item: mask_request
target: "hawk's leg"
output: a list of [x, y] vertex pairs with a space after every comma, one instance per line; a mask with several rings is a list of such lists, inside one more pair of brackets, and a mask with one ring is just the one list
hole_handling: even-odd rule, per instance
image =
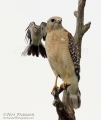
[[71, 85], [69, 84], [67, 84], [68, 79], [68, 75], [67, 73], [65, 78], [64, 81], [60, 86], [62, 89], [65, 89], [67, 85]]
[[59, 87], [57, 85], [58, 75], [56, 75], [55, 85], [54, 86], [52, 90], [51, 94], [54, 94], [54, 89]]

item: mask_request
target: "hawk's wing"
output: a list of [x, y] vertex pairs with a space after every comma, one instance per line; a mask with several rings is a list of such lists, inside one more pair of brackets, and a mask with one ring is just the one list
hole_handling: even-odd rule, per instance
[[76, 75], [78, 79], [79, 82], [80, 79], [80, 74], [79, 76], [80, 72], [80, 57], [78, 48], [77, 44], [76, 44], [74, 39], [72, 35], [70, 35], [72, 34], [68, 32], [69, 44], [68, 42], [69, 47], [68, 45], [70, 53], [70, 54], [74, 64], [75, 70]]

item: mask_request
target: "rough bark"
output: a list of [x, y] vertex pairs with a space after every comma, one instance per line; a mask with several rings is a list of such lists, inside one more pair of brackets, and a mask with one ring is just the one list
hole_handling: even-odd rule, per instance
[[[59, 119], [57, 120], [73, 120], [77, 119], [75, 117], [75, 113], [70, 100], [69, 97], [69, 93], [68, 95], [65, 89], [64, 92], [62, 89], [61, 93], [63, 91], [63, 98], [61, 103], [61, 99], [60, 101], [59, 97], [59, 92], [56, 92], [59, 90], [55, 89], [55, 92], [58, 93], [58, 95], [57, 93], [54, 97], [54, 105], [56, 108], [57, 113], [59, 117]], [[84, 9], [86, 2], [86, 0], [78, 0], [78, 10], [73, 12], [75, 13], [74, 14], [76, 18], [76, 29], [74, 37], [79, 49], [80, 55], [81, 58], [81, 45], [83, 36], [87, 31], [90, 27], [91, 23], [91, 22], [88, 23], [84, 25]]]
[[82, 38], [85, 33], [85, 31], [86, 33], [89, 28], [90, 28], [91, 22], [88, 23], [84, 25], [84, 9], [86, 2], [86, 0], [79, 0], [78, 3], [78, 10], [73, 12], [75, 13], [74, 14], [77, 20], [76, 23], [76, 29], [74, 37], [79, 49], [80, 55], [81, 58], [81, 48]]
[[[59, 94], [64, 90], [60, 88], [54, 88], [54, 95], [53, 93], [54, 99], [53, 104], [56, 108], [57, 113], [59, 117], [59, 120], [75, 120], [75, 114], [74, 116], [75, 113], [72, 107], [72, 106], [71, 102], [69, 98], [69, 94], [67, 95], [68, 99], [68, 103], [67, 106], [62, 102], [61, 101], [59, 97]], [[66, 85], [65, 88], [64, 92], [65, 91], [67, 93], [66, 91], [69, 86], [70, 85]]]

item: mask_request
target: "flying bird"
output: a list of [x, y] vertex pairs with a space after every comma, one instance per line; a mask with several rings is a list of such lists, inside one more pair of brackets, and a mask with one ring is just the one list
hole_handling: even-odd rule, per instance
[[[66, 84], [70, 84], [71, 85], [67, 88], [67, 92], [69, 92], [71, 101], [72, 101], [73, 107], [75, 109], [80, 107], [81, 101], [80, 96], [81, 96], [78, 83], [80, 78], [80, 74], [79, 76], [80, 70], [80, 60], [78, 48], [73, 37], [70, 32], [67, 31], [62, 25], [62, 18], [60, 17], [51, 17], [47, 22], [47, 34], [45, 42], [45, 47], [48, 60], [51, 67], [56, 77], [55, 84], [53, 88], [56, 87], [57, 87], [57, 81], [59, 76], [63, 81], [63, 83], [59, 86], [64, 89]], [[52, 92], [54, 92], [53, 89]]]
[[28, 42], [29, 40], [29, 44], [22, 53], [22, 55], [31, 55], [35, 56], [35, 54], [38, 58], [39, 54], [40, 53], [42, 57], [46, 58], [47, 57], [46, 53], [45, 48], [41, 41], [43, 37], [43, 39], [45, 39], [46, 33], [46, 23], [44, 22], [41, 23], [40, 26], [36, 25], [35, 22], [31, 22], [27, 28], [26, 31], [27, 31], [26, 34], [25, 38]]
[[47, 24], [45, 22], [41, 22], [40, 26], [42, 31], [43, 40], [45, 41], [47, 33]]

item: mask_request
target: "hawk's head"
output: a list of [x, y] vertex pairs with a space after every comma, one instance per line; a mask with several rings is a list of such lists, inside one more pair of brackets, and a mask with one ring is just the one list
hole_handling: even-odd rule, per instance
[[58, 29], [62, 28], [62, 18], [60, 17], [51, 17], [47, 22], [47, 30], [49, 31]]

